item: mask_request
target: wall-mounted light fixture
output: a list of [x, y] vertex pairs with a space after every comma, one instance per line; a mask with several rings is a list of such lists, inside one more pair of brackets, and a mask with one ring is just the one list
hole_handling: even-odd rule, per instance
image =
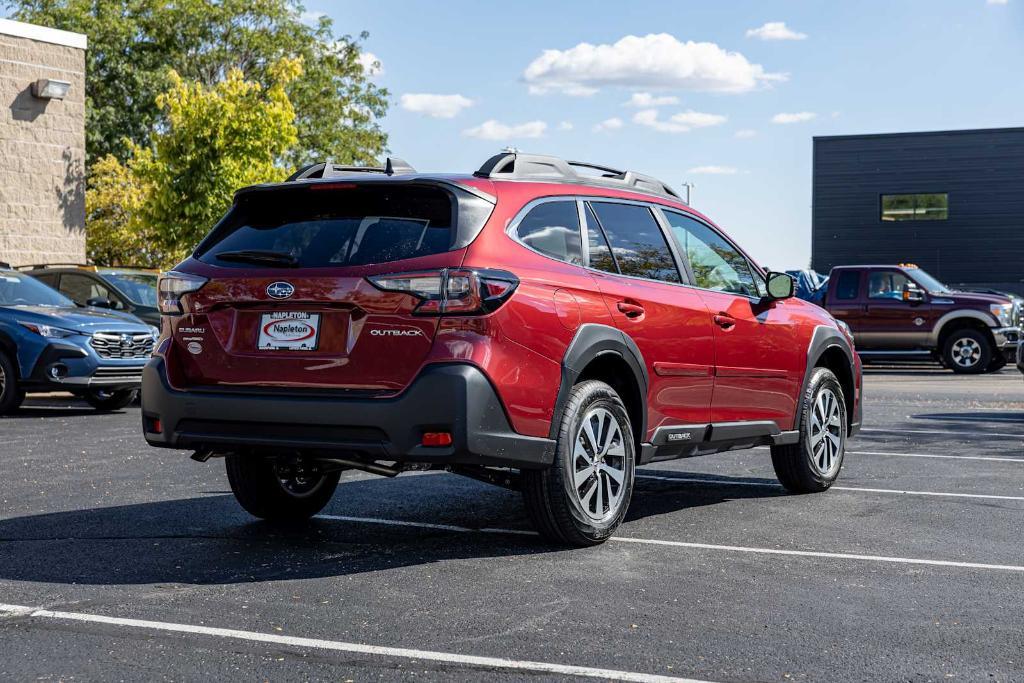
[[71, 86], [71, 82], [51, 79], [39, 79], [32, 84], [31, 91], [34, 97], [42, 99], [56, 99], [61, 100], [65, 98]]

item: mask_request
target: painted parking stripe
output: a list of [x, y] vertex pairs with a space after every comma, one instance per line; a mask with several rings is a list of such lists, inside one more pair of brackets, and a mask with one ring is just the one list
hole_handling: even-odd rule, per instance
[[883, 433], [896, 434], [901, 433], [943, 435], [947, 436], [982, 437], [1013, 438], [1024, 439], [1024, 433], [1004, 433], [977, 431], [933, 430], [916, 429], [894, 428], [863, 428], [859, 430], [862, 433]]
[[[1024, 573], [1024, 566], [981, 563], [872, 555], [738, 546], [654, 539], [635, 538], [620, 536], [612, 536], [608, 541], [696, 549], [759, 554], [795, 556], [902, 564], [1020, 572]], [[463, 533], [507, 534], [536, 536], [537, 532], [499, 528], [475, 528], [452, 525], [444, 525], [378, 518], [332, 515], [317, 515], [316, 518], [358, 523], [408, 527], [435, 528]]]
[[495, 669], [645, 683], [708, 683], [691, 679], [643, 673], [552, 663], [458, 654], [445, 652], [370, 645], [338, 641], [281, 635], [179, 623], [113, 617], [95, 614], [46, 610], [25, 606], [0, 604], [0, 612], [15, 617], [103, 624], [155, 631], [200, 635], [295, 647], [454, 664]]
[[[939, 492], [845, 486], [833, 485], [831, 490], [888, 494], [912, 495], [938, 497], [970, 498], [1024, 501], [1024, 496], [1018, 496], [987, 494], [978, 494], [951, 492]], [[772, 482], [691, 477], [675, 477], [656, 475], [637, 474], [635, 478], [675, 482], [733, 486], [769, 487], [784, 490], [779, 484]]]
[[995, 456], [971, 456], [939, 454], [905, 453], [895, 452], [869, 451], [847, 451], [847, 455], [869, 455], [920, 458], [951, 459], [983, 461], [1001, 462], [1024, 463], [1024, 458], [1003, 457]]

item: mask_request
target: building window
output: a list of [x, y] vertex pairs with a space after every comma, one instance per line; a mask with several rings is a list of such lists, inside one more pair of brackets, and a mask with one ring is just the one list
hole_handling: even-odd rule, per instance
[[881, 196], [881, 221], [934, 220], [946, 220], [948, 216], [948, 193], [928, 193], [926, 194], [886, 194]]

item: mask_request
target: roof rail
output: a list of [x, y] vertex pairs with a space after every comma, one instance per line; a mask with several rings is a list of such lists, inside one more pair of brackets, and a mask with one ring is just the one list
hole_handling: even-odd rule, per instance
[[10, 264], [6, 262], [2, 261], [0, 261], [0, 268], [8, 269], [12, 269]]
[[327, 178], [354, 174], [377, 173], [388, 175], [403, 175], [415, 173], [415, 169], [402, 159], [395, 157], [387, 157], [383, 167], [358, 166], [347, 166], [335, 164], [330, 161], [311, 164], [301, 168], [287, 178], [286, 182], [312, 178]]
[[[678, 201], [684, 201], [681, 196], [666, 183], [648, 175], [585, 162], [565, 160], [554, 156], [530, 154], [515, 152], [503, 152], [488, 159], [473, 175], [491, 179], [535, 180], [565, 182], [633, 190], [669, 197]], [[576, 169], [588, 169], [600, 172], [597, 176], [578, 173]]]
[[93, 271], [97, 270], [97, 266], [91, 264], [71, 263], [58, 263], [34, 264], [27, 264], [16, 266], [14, 270], [25, 271], [49, 268], [65, 268], [70, 267]]

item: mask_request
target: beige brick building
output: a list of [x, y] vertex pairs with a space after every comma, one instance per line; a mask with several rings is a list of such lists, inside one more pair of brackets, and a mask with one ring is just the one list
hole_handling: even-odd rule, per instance
[[[84, 82], [86, 35], [0, 19], [0, 260], [15, 265], [32, 263], [85, 262], [85, 235], [84, 110], [85, 86]], [[48, 83], [37, 83], [42, 79], [50, 80], [50, 88], [39, 89]], [[68, 84], [64, 99], [55, 97]]]

